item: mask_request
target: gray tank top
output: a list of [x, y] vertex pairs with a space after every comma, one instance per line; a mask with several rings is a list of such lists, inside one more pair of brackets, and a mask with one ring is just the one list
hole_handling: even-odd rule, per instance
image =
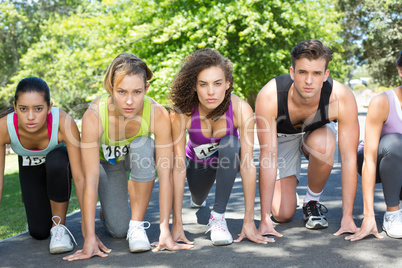
[[[389, 90], [384, 93], [387, 95], [389, 103], [389, 112], [387, 120], [384, 122], [380, 136], [381, 137], [387, 134], [396, 133], [402, 134], [402, 116], [401, 105], [397, 96], [394, 90]], [[358, 148], [358, 152], [359, 151], [364, 148], [364, 141], [363, 141], [359, 144]]]
[[381, 137], [387, 134], [393, 133], [397, 133], [402, 134], [402, 116], [401, 105], [397, 96], [394, 90], [389, 90], [385, 92], [388, 98], [389, 102], [389, 114], [387, 120], [384, 122], [381, 133]]

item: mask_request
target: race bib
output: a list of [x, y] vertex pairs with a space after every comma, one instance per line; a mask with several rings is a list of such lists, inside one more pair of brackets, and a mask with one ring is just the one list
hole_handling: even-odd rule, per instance
[[194, 148], [195, 153], [198, 158], [198, 159], [202, 159], [209, 158], [217, 154], [218, 147], [219, 143], [211, 143], [209, 144], [204, 144]]
[[115, 146], [102, 144], [103, 153], [105, 160], [113, 164], [115, 164], [117, 158], [125, 156], [129, 151], [128, 145], [120, 146]]
[[37, 166], [42, 164], [46, 162], [45, 161], [46, 156], [22, 156], [22, 161], [23, 159], [22, 166]]

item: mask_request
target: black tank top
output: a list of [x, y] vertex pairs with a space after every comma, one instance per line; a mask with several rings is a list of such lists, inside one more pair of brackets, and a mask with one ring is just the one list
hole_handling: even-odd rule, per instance
[[332, 90], [333, 85], [333, 81], [332, 77], [328, 77], [327, 81], [323, 85], [321, 92], [319, 104], [317, 111], [312, 122], [308, 125], [303, 125], [301, 129], [294, 128], [291, 122], [289, 117], [288, 104], [288, 92], [293, 82], [289, 74], [287, 74], [276, 77], [275, 76], [277, 87], [278, 113], [276, 123], [277, 121], [277, 133], [290, 134], [296, 134], [311, 131], [316, 129], [330, 122], [328, 115], [328, 106], [330, 97]]

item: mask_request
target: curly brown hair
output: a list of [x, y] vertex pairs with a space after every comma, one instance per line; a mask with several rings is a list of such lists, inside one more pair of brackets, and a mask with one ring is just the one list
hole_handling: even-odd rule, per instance
[[200, 72], [207, 68], [216, 66], [221, 68], [225, 75], [225, 79], [230, 83], [228, 91], [226, 90], [223, 102], [215, 109], [207, 115], [207, 118], [217, 118], [225, 113], [229, 109], [231, 93], [233, 90], [233, 83], [234, 83], [232, 62], [227, 58], [221, 55], [218, 51], [208, 48], [204, 48], [199, 50], [198, 50], [185, 58], [181, 69], [175, 78], [172, 85], [172, 89], [170, 92], [170, 98], [173, 103], [173, 109], [180, 113], [183, 113], [189, 116], [195, 113], [196, 109], [199, 105], [199, 101], [196, 89], [197, 78]]

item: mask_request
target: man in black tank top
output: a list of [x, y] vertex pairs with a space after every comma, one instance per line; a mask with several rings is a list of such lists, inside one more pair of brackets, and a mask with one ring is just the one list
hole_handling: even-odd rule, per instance
[[339, 235], [345, 232], [353, 233], [358, 230], [352, 217], [357, 184], [356, 156], [359, 134], [357, 107], [353, 93], [343, 85], [329, 77], [328, 63], [332, 60], [332, 51], [317, 40], [308, 40], [300, 43], [291, 51], [292, 66], [289, 74], [276, 77], [266, 84], [257, 97], [256, 110], [258, 136], [261, 148], [260, 161], [260, 173], [261, 221], [259, 232], [263, 235], [270, 234], [283, 236], [274, 229], [270, 216], [271, 212], [276, 222], [288, 222], [294, 215], [297, 205], [296, 188], [299, 177], [302, 152], [309, 161], [308, 170], [308, 184], [306, 196], [303, 203], [303, 213], [307, 228], [312, 229], [326, 228], [328, 224], [327, 220], [323, 214], [327, 211], [326, 207], [319, 203], [319, 198], [330, 175], [334, 161], [334, 153], [336, 145], [336, 131], [334, 127], [337, 120], [339, 127], [338, 141], [341, 160], [341, 173], [343, 205], [343, 216], [340, 229], [334, 235]]

